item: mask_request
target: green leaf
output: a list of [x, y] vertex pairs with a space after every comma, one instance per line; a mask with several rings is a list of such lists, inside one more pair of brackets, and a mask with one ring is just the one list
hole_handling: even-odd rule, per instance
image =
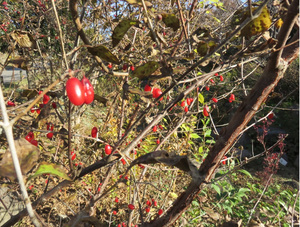
[[153, 61], [150, 61], [146, 63], [145, 64], [138, 67], [134, 70], [132, 75], [135, 77], [137, 77], [142, 80], [142, 79], [146, 79], [148, 77], [157, 70], [160, 66], [161, 65], [157, 62]]
[[221, 190], [220, 189], [217, 185], [213, 184], [211, 186], [213, 187], [218, 194], [219, 196], [221, 194]]
[[200, 92], [198, 95], [198, 99], [201, 104], [204, 104], [204, 97]]
[[108, 48], [103, 45], [99, 45], [97, 46], [93, 46], [87, 47], [88, 50], [92, 55], [100, 57], [101, 59], [106, 61], [109, 62], [116, 64], [120, 64], [120, 62], [118, 58], [113, 54], [112, 54]]
[[197, 139], [201, 137], [197, 134], [195, 133], [191, 133], [193, 134], [190, 134], [190, 138], [195, 139]]
[[44, 162], [42, 162], [39, 166], [36, 172], [31, 176], [27, 179], [29, 180], [43, 174], [50, 174], [55, 175], [64, 179], [72, 181], [71, 180], [71, 178], [67, 175], [62, 167], [62, 166], [51, 163], [51, 164]]
[[201, 155], [203, 152], [203, 147], [202, 146], [198, 148], [198, 151]]
[[239, 170], [238, 171], [242, 173], [243, 173], [252, 179], [253, 179], [252, 175], [247, 171], [243, 169]]
[[112, 41], [113, 47], [117, 46], [118, 44], [124, 36], [131, 26], [135, 25], [139, 23], [139, 21], [128, 19], [123, 19], [115, 28], [112, 35]]
[[205, 142], [208, 144], [214, 144], [216, 142], [213, 140], [206, 140]]
[[176, 14], [162, 14], [162, 20], [165, 24], [168, 27], [174, 28], [172, 29], [175, 31], [180, 27], [180, 23], [178, 18], [174, 15]]
[[209, 47], [207, 43], [204, 41], [200, 41], [197, 46], [197, 52], [201, 57], [205, 56], [208, 52], [209, 51]]
[[211, 131], [213, 130], [209, 129], [205, 131], [204, 136], [205, 137], [210, 137], [211, 135]]

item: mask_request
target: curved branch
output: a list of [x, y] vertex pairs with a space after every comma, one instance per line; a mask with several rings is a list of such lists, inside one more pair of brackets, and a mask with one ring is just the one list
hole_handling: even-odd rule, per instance
[[[77, 6], [77, 0], [70, 0], [69, 3], [69, 8], [75, 25], [78, 32], [78, 34], [84, 43], [84, 44], [88, 45], [92, 45], [91, 44], [84, 31], [82, 27], [78, 13]], [[102, 61], [98, 56], [94, 56], [94, 57], [97, 62], [101, 67], [104, 71], [108, 73], [109, 71], [108, 69]]]

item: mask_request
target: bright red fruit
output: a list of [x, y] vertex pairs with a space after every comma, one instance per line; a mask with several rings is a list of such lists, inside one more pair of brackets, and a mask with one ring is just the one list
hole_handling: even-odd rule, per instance
[[233, 94], [231, 94], [229, 98], [229, 101], [230, 103], [235, 100], [235, 95]]
[[121, 161], [123, 164], [124, 166], [126, 163], [126, 162], [122, 157]]
[[105, 152], [108, 156], [109, 155], [111, 154], [111, 150], [112, 150], [110, 145], [106, 144], [108, 145], [105, 145]]
[[217, 76], [220, 74], [216, 73], [213, 75]]
[[131, 72], [132, 71], [136, 70], [135, 69], [135, 68], [132, 64], [130, 67]]
[[180, 105], [182, 106], [180, 107], [184, 107], [185, 105], [185, 101], [182, 101]]
[[148, 214], [150, 211], [150, 207], [146, 207], [146, 209], [145, 209]]
[[162, 131], [163, 130], [163, 126], [161, 125], [159, 125], [159, 127]]
[[158, 214], [159, 216], [162, 215], [163, 211], [162, 209], [159, 209]]
[[224, 165], [226, 164], [227, 156], [224, 156], [223, 160], [224, 159], [222, 162], [223, 166]]
[[11, 102], [13, 101], [8, 101], [7, 104], [9, 106], [15, 106], [15, 103]]
[[210, 89], [210, 88], [211, 87], [207, 86], [205, 87], [208, 92]]
[[91, 136], [94, 138], [96, 138], [98, 130], [97, 127], [93, 127], [92, 129]]
[[268, 116], [268, 119], [273, 119], [274, 117], [274, 113], [270, 113]]
[[224, 80], [223, 76], [221, 74], [220, 76], [220, 81], [223, 82]]
[[41, 110], [40, 109], [36, 109], [37, 114], [40, 114]]
[[216, 98], [212, 98], [212, 101], [216, 103], [218, 102], [218, 99]]
[[44, 95], [43, 98], [43, 103], [46, 104], [49, 102], [50, 98], [48, 95]]
[[158, 88], [153, 88], [152, 95], [153, 93], [153, 98], [158, 98], [162, 93], [162, 91]]
[[187, 114], [188, 110], [188, 106], [185, 106], [184, 110]]
[[68, 80], [66, 84], [66, 88], [67, 94], [71, 103], [78, 106], [78, 105], [82, 105], [85, 101], [84, 88], [82, 84], [78, 79], [73, 77]]
[[210, 79], [210, 82], [213, 84], [215, 84], [215, 81], [212, 79]]
[[85, 104], [91, 104], [89, 103], [93, 102], [94, 98], [94, 91], [93, 87], [88, 79], [84, 76], [82, 80], [81, 81], [82, 84], [84, 89], [84, 94]]
[[113, 213], [115, 216], [117, 213], [117, 211], [114, 210]]
[[150, 201], [148, 200], [147, 199], [146, 203], [149, 207], [150, 206], [152, 205]]
[[53, 133], [51, 132], [49, 133], [47, 133], [47, 138], [52, 139], [53, 135]]
[[32, 114], [33, 113], [35, 112], [35, 108], [33, 107], [32, 106], [30, 110]]
[[157, 144], [160, 144], [160, 140], [158, 138], [156, 141]]
[[147, 83], [144, 88], [144, 91], [147, 92], [147, 91], [151, 91], [151, 88]]
[[156, 207], [157, 206], [157, 202], [153, 199], [152, 200], [153, 207], [154, 205]]
[[118, 197], [115, 197], [115, 202], [118, 203], [119, 201]]
[[110, 63], [109, 63], [108, 68], [112, 69], [111, 68], [114, 66]]
[[38, 141], [36, 140], [32, 140], [29, 142], [35, 146], [39, 145], [38, 144]]
[[72, 161], [75, 160], [76, 156], [76, 154], [73, 150], [71, 153], [71, 159]]
[[203, 109], [203, 115], [206, 117], [210, 116], [209, 115], [209, 111], [210, 111], [208, 106], [206, 105]]
[[187, 101], [187, 105], [190, 105], [192, 101], [191, 98], [187, 98], [186, 103]]
[[26, 140], [30, 142], [34, 139], [34, 135], [32, 131], [30, 131], [25, 138]]
[[129, 204], [128, 207], [130, 210], [134, 210], [135, 208], [136, 207], [132, 204]]
[[157, 130], [157, 128], [156, 124], [153, 128], [153, 132], [156, 132]]

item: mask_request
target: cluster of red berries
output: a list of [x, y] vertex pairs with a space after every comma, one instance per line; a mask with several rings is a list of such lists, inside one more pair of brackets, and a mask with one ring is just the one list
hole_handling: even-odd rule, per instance
[[47, 123], [47, 130], [50, 131], [52, 131], [48, 133], [47, 134], [47, 138], [52, 139], [53, 135], [53, 134], [52, 130], [53, 132], [54, 126], [52, 123]]
[[188, 106], [191, 105], [192, 101], [193, 103], [193, 98], [187, 98], [186, 101], [182, 101], [180, 105], [182, 106], [180, 107], [184, 107], [184, 111], [187, 112], [188, 112]]
[[7, 2], [5, 0], [3, 3], [2, 1], [2, 5], [3, 5], [5, 10], [6, 10], [10, 9], [7, 7]]
[[67, 96], [68, 96], [71, 103], [78, 106], [84, 104], [90, 104], [94, 99], [94, 91], [93, 87], [88, 79], [84, 76], [83, 77], [81, 81], [78, 79], [74, 77], [71, 78], [67, 81], [66, 86]]
[[7, 23], [2, 23], [4, 24], [0, 25], [0, 28], [5, 32], [7, 32], [7, 27], [6, 29], [7, 25], [9, 25], [10, 22], [5, 22]]
[[[39, 104], [39, 107], [32, 107], [30, 111], [31, 111], [31, 113], [37, 112], [37, 114], [40, 114], [41, 110], [44, 106], [45, 105], [50, 101], [50, 97], [49, 96], [45, 94], [43, 97], [43, 101], [42, 102], [44, 103]], [[58, 107], [56, 105], [56, 103], [52, 103], [52, 107], [54, 108]], [[40, 95], [43, 92], [41, 91], [40, 90], [38, 94]]]
[[[153, 87], [155, 88], [151, 88], [147, 83], [144, 88], [145, 93], [146, 92], [150, 92], [152, 93], [152, 97], [154, 98], [158, 98], [162, 93], [161, 89], [157, 88]], [[163, 100], [163, 96], [160, 100], [161, 101]]]
[[39, 145], [38, 144], [38, 141], [34, 139], [34, 134], [31, 130], [26, 136], [25, 139], [29, 142], [35, 146]]

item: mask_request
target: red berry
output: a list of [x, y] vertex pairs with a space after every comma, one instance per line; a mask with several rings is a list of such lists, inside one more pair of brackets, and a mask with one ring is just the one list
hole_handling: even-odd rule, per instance
[[59, 38], [59, 36], [55, 36], [55, 39], [58, 40]]
[[158, 138], [156, 141], [157, 144], [160, 144], [160, 140]]
[[113, 215], [116, 215], [117, 213], [118, 212], [114, 210], [113, 213]]
[[217, 76], [220, 74], [216, 73], [213, 75]]
[[39, 145], [38, 144], [38, 141], [36, 140], [32, 140], [29, 142], [35, 146]]
[[274, 117], [274, 113], [270, 113], [268, 116], [268, 119], [273, 119]]
[[68, 80], [66, 84], [66, 88], [67, 94], [71, 103], [72, 103], [75, 105], [82, 105], [85, 101], [84, 88], [82, 83], [78, 79], [73, 77]]
[[153, 132], [156, 132], [157, 130], [157, 128], [156, 124], [153, 128]]
[[126, 162], [122, 157], [121, 161], [123, 164], [124, 166], [126, 163]]
[[212, 98], [212, 101], [216, 103], [218, 102], [218, 99], [216, 98]]
[[111, 68], [114, 66], [110, 63], [109, 63], [108, 68], [112, 69]]
[[150, 206], [152, 205], [150, 201], [148, 200], [147, 199], [146, 203], [149, 207]]
[[224, 159], [222, 162], [223, 166], [224, 165], [226, 164], [227, 156], [224, 156], [223, 160]]
[[132, 71], [136, 70], [135, 69], [135, 68], [132, 64], [130, 67], [131, 72]]
[[189, 109], [188, 110], [188, 106], [185, 106], [184, 111], [187, 113]]
[[158, 88], [153, 88], [152, 95], [153, 93], [153, 98], [158, 98], [162, 93], [162, 91]]
[[186, 103], [187, 101], [187, 105], [190, 105], [192, 101], [191, 98], [187, 98]]
[[52, 139], [53, 135], [53, 133], [51, 132], [49, 133], [47, 133], [47, 138]]
[[162, 131], [163, 130], [163, 126], [161, 125], [159, 125], [159, 127]]
[[46, 104], [49, 102], [50, 98], [48, 95], [44, 95], [43, 98], [43, 103]]
[[115, 202], [118, 203], [119, 201], [118, 197], [115, 197]]
[[185, 105], [185, 101], [182, 101], [180, 105], [182, 106], [180, 107], [184, 107]]
[[39, 108], [37, 109], [36, 110], [37, 114], [40, 114], [41, 110]]
[[132, 204], [129, 204], [128, 207], [130, 210], [134, 210], [135, 208], [136, 207]]
[[212, 79], [210, 79], [210, 82], [213, 84], [215, 84], [215, 81]]
[[208, 92], [210, 89], [210, 88], [211, 87], [207, 86], [205, 87]]
[[97, 137], [97, 133], [98, 131], [97, 127], [93, 127], [92, 130], [91, 135], [94, 139], [95, 138]]
[[122, 227], [122, 225], [120, 224], [118, 224], [117, 227]]
[[106, 144], [108, 145], [105, 145], [105, 152], [108, 156], [109, 155], [111, 154], [111, 150], [112, 150], [110, 145]]
[[29, 143], [32, 139], [31, 137], [27, 135], [25, 138]]
[[52, 106], [55, 110], [57, 107], [57, 106], [55, 102], [52, 102]]
[[159, 209], [158, 214], [159, 216], [162, 215], [163, 211], [162, 209]]
[[88, 79], [84, 76], [82, 80], [81, 81], [82, 84], [84, 89], [84, 94], [85, 104], [91, 104], [89, 103], [93, 102], [94, 98], [94, 91], [93, 87]]
[[35, 108], [33, 107], [32, 106], [30, 110], [32, 114], [33, 113], [35, 112]]
[[235, 95], [233, 94], [231, 94], [229, 98], [229, 101], [230, 103], [235, 100]]
[[34, 186], [35, 185], [31, 185], [27, 188], [29, 188], [30, 191]]
[[223, 82], [224, 80], [223, 76], [221, 74], [220, 76], [220, 81]]
[[32, 131], [30, 131], [25, 138], [26, 140], [30, 142], [34, 139], [34, 135]]
[[72, 161], [75, 160], [76, 157], [76, 153], [72, 153], [74, 154], [71, 154], [71, 159]]
[[206, 104], [205, 107], [203, 109], [203, 115], [206, 117], [210, 116], [209, 115], [209, 111], [210, 111], [208, 106]]
[[144, 88], [144, 91], [147, 92], [147, 91], [151, 91], [151, 88], [147, 83]]
[[15, 106], [15, 103], [11, 102], [13, 101], [8, 101], [7, 104], [9, 106]]
[[153, 207], [154, 205], [156, 207], [157, 206], [157, 202], [153, 199], [152, 200]]
[[151, 212], [150, 211], [150, 207], [147, 206], [145, 210], [146, 210], [147, 213]]

